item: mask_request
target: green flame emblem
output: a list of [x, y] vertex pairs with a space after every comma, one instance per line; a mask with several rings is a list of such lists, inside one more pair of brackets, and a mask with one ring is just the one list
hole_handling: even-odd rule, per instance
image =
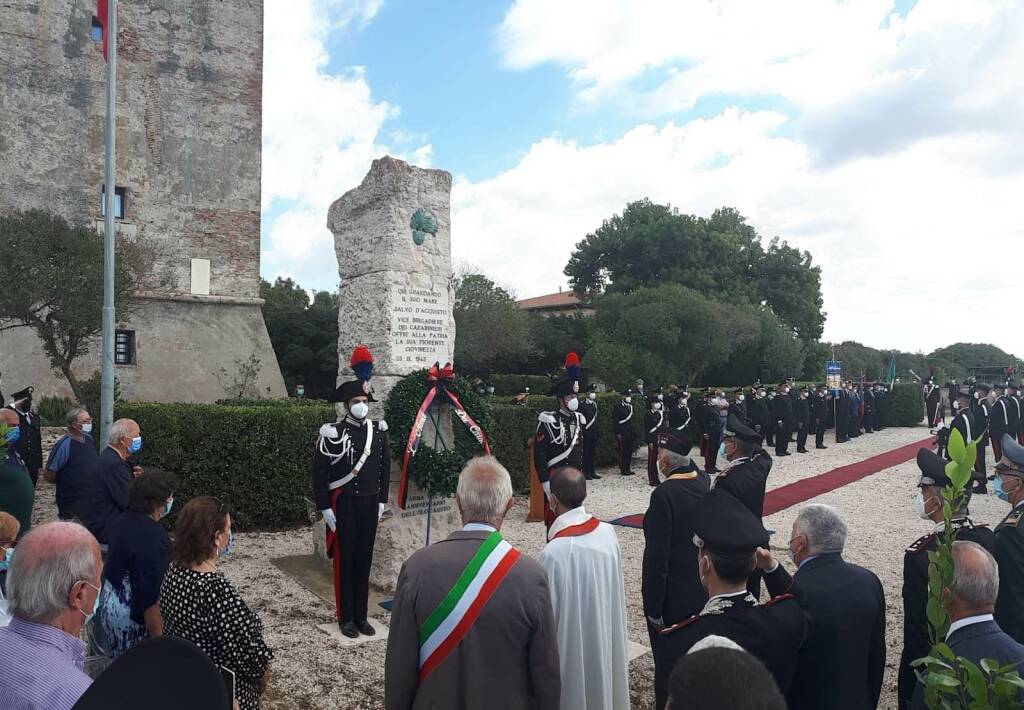
[[437, 230], [437, 221], [433, 214], [429, 211], [421, 208], [416, 210], [411, 219], [410, 225], [412, 229], [413, 242], [417, 245], [423, 245], [427, 234], [436, 236]]

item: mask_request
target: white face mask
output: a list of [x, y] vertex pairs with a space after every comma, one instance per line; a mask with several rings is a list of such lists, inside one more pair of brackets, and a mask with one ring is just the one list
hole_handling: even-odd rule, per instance
[[566, 405], [567, 409], [571, 412], [576, 412], [578, 408], [578, 402], [577, 398], [572, 398], [567, 401]]
[[596, 399], [596, 393], [589, 393], [588, 395], [588, 399], [591, 401], [595, 401]]
[[626, 404], [631, 404], [632, 398], [627, 396], [624, 400]]
[[82, 424], [81, 430], [85, 434], [90, 434], [92, 430], [92, 422]]
[[926, 509], [926, 505], [923, 493], [923, 489], [919, 488], [915, 500], [915, 511], [921, 519], [928, 520], [932, 520]]
[[662, 407], [662, 406], [661, 402], [655, 402], [653, 406], [654, 410], [659, 411]]
[[745, 398], [744, 395], [741, 394], [736, 396], [736, 401], [740, 403], [744, 402]]
[[368, 404], [365, 402], [356, 402], [350, 406], [349, 411], [354, 418], [361, 420], [367, 416], [368, 412]]

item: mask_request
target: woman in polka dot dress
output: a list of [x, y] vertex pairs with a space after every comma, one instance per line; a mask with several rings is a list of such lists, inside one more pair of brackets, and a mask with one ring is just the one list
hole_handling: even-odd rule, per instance
[[184, 506], [176, 522], [173, 557], [162, 584], [159, 603], [164, 619], [164, 633], [193, 641], [217, 664], [235, 673], [235, 696], [241, 710], [258, 710], [260, 696], [266, 688], [273, 653], [264, 641], [261, 621], [240, 597], [236, 589], [218, 570], [218, 561], [232, 548], [231, 517], [223, 505], [212, 497], [197, 497]]

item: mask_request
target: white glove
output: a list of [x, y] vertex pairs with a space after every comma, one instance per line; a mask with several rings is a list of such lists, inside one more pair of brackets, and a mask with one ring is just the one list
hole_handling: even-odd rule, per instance
[[379, 521], [382, 517], [386, 508], [385, 504], [379, 502], [378, 507], [378, 519]]
[[546, 496], [550, 497], [550, 483], [549, 481], [547, 482], [543, 482], [542, 485], [544, 491]]
[[648, 616], [647, 618], [650, 624], [658, 628], [662, 628], [665, 626], [664, 622], [663, 617], [656, 618]]
[[326, 509], [320, 511], [325, 522], [332, 532], [336, 530], [336, 517], [334, 511], [331, 509]]

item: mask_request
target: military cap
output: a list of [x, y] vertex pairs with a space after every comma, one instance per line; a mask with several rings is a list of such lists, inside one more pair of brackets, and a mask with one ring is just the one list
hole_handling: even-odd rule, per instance
[[752, 389], [763, 389], [764, 385], [758, 380], [752, 385]]
[[986, 383], [976, 383], [974, 386], [976, 391], [987, 393], [992, 389], [992, 386]]
[[691, 437], [684, 432], [672, 431], [658, 433], [657, 442], [657, 446], [668, 450], [683, 456], [688, 456], [693, 446]]
[[337, 403], [342, 402], [348, 402], [355, 397], [360, 396], [366, 396], [369, 403], [378, 401], [373, 397], [372, 390], [368, 382], [357, 379], [344, 382], [336, 388], [334, 392], [328, 399], [329, 402]]
[[651, 393], [647, 395], [646, 400], [648, 404], [654, 404], [662, 400], [662, 395], [655, 393]]
[[759, 444], [762, 442], [762, 436], [746, 425], [734, 414], [730, 414], [727, 419], [724, 436], [739, 439], [743, 441]]
[[769, 534], [760, 521], [739, 499], [723, 489], [718, 488], [711, 491], [699, 504], [693, 518], [693, 525], [696, 541], [715, 554], [743, 556], [753, 553], [757, 547], [766, 545]]
[[11, 401], [18, 401], [32, 396], [35, 387], [29, 386], [17, 392], [16, 392], [11, 395]]
[[933, 486], [940, 487], [944, 487], [951, 484], [951, 480], [947, 476], [945, 471], [947, 463], [945, 459], [929, 449], [923, 448], [918, 450], [917, 459], [917, 464], [921, 472], [921, 477], [917, 487]]
[[1018, 387], [1015, 382], [1011, 380], [1006, 382], [1006, 388], [1008, 389], [1018, 389]]
[[1004, 434], [1001, 442], [1002, 456], [996, 465], [996, 470], [1001, 472], [1006, 471], [1024, 477], [1024, 446], [1021, 446], [1013, 437], [1008, 434]]
[[550, 390], [548, 395], [553, 395], [559, 398], [568, 397], [579, 392], [579, 388], [578, 381], [566, 375], [556, 381]]
[[702, 396], [708, 396], [713, 394], [713, 390], [709, 387], [705, 387], [702, 391]]
[[961, 389], [957, 391], [956, 396], [957, 398], [970, 399], [972, 395], [969, 390], [965, 389]]

